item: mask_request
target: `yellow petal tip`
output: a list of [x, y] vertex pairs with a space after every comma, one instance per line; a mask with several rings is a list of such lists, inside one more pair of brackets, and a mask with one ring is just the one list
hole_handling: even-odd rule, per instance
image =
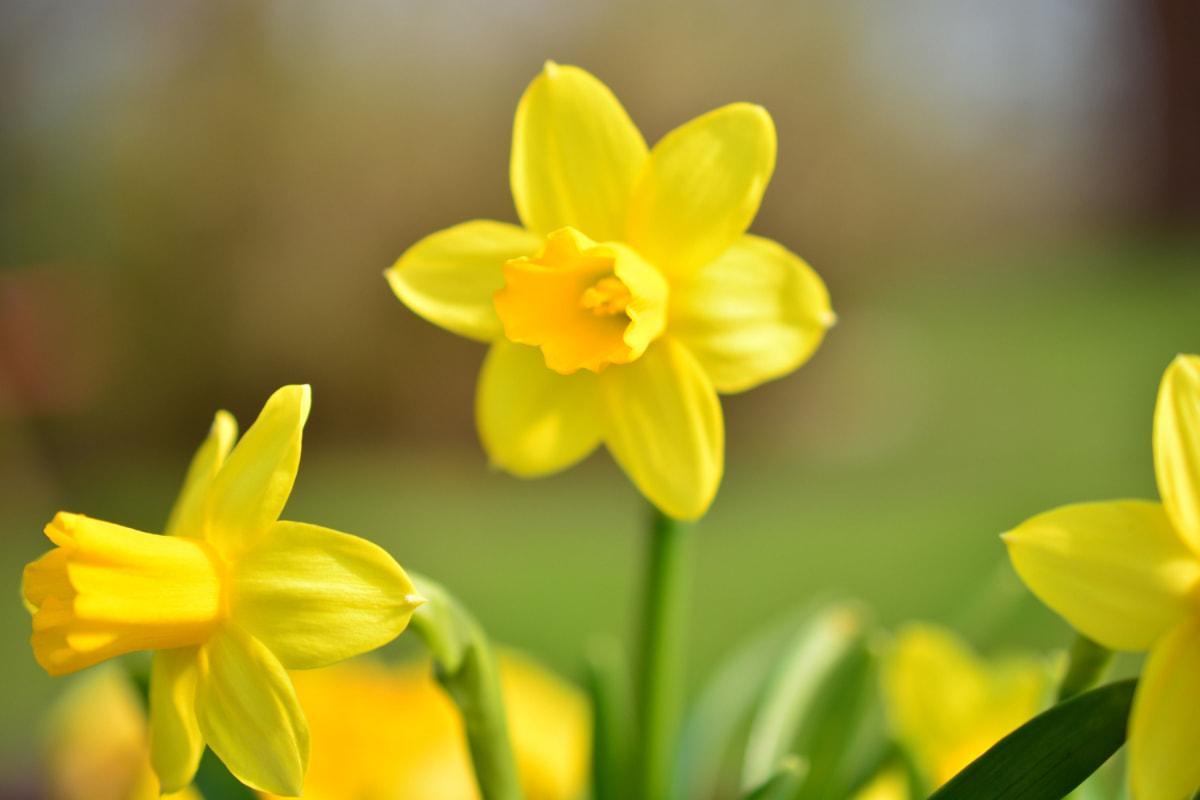
[[417, 594], [406, 594], [404, 598], [405, 602], [412, 608], [415, 609], [423, 605], [429, 601], [422, 596]]
[[548, 77], [552, 79], [557, 77], [558, 75], [560, 65], [552, 59], [548, 59], [544, 62], [543, 69], [543, 73]]

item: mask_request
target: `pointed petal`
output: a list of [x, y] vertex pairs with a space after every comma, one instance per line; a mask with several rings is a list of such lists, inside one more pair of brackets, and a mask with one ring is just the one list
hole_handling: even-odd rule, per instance
[[483, 366], [478, 386], [476, 406], [477, 424], [483, 446], [493, 464], [522, 477], [536, 477], [565, 469], [588, 455], [600, 442], [602, 426], [597, 375], [584, 369], [566, 376], [547, 368], [541, 352], [537, 348], [501, 341], [492, 346]]
[[402, 633], [420, 600], [404, 570], [385, 550], [362, 538], [313, 525], [283, 521], [277, 522], [257, 545], [243, 554], [235, 568], [231, 590], [231, 614], [241, 627], [268, 647], [288, 669], [305, 669], [323, 666], [380, 647]]
[[1200, 761], [1195, 756], [1200, 750], [1200, 719], [1195, 712], [1200, 706], [1200, 618], [1194, 615], [1174, 629], [1155, 645], [1144, 667], [1134, 700], [1129, 729], [1130, 779], [1134, 797], [1144, 800], [1191, 797], [1200, 785]]
[[198, 688], [197, 709], [199, 725], [205, 741], [235, 777], [252, 788], [285, 796], [298, 796], [301, 791], [309, 753], [309, 731], [290, 679], [278, 660], [261, 642], [229, 625], [202, 647], [203, 666]]
[[170, 515], [165, 531], [166, 535], [180, 535], [202, 537], [204, 507], [209, 488], [233, 446], [237, 436], [237, 424], [235, 418], [226, 411], [218, 411], [211, 426], [209, 434], [196, 453], [190, 465], [182, 488]]
[[485, 220], [474, 220], [440, 231], [424, 238], [407, 250], [396, 263], [385, 272], [385, 276], [397, 297], [412, 310], [427, 320], [454, 333], [477, 340], [490, 341], [502, 335], [501, 325], [493, 307], [493, 294], [504, 286], [503, 267], [508, 260], [532, 255], [541, 247], [543, 239], [540, 235], [510, 224]]
[[755, 216], [775, 165], [776, 135], [772, 120], [764, 108], [746, 103], [736, 103], [716, 109], [676, 128], [656, 144], [638, 179], [630, 206], [628, 241], [650, 261], [671, 276], [685, 275], [719, 256], [744, 233]]
[[1014, 568], [1035, 595], [1084, 634], [1107, 647], [1120, 650], [1144, 650], [1194, 609], [1191, 598], [1200, 583], [1200, 563], [1175, 532], [1160, 504], [1143, 501], [1118, 501], [1070, 505], [1035, 516], [1004, 536]]
[[680, 519], [697, 519], [707, 510], [715, 495], [723, 470], [723, 420], [716, 392], [700, 365], [682, 344], [667, 336], [652, 344], [643, 356], [631, 364], [610, 367], [601, 374], [606, 420], [605, 442], [615, 458], [644, 495], [667, 514]]
[[626, 211], [636, 176], [647, 156], [646, 143], [618, 100], [604, 84], [581, 68], [548, 63], [526, 90], [519, 103], [515, 117], [510, 172], [511, 187], [518, 214], [526, 227], [543, 235], [568, 225], [599, 241], [624, 239]]
[[150, 751], [151, 763], [164, 793], [179, 792], [190, 784], [196, 772], [204, 747], [204, 743], [196, 716], [196, 693], [199, 674], [198, 647], [189, 647], [154, 652], [150, 685]]
[[213, 481], [208, 497], [206, 539], [227, 555], [249, 546], [277, 520], [290, 494], [299, 465], [302, 432], [311, 404], [311, 389], [306, 385], [290, 385], [277, 390], [268, 400], [261, 413], [236, 446]]
[[834, 320], [827, 291], [820, 277], [801, 259], [774, 241], [754, 236], [743, 236], [721, 255], [677, 282], [671, 292], [671, 333], [688, 346], [720, 392], [739, 392], [793, 371], [811, 356]]
[[1156, 471], [1160, 493], [1167, 512], [1179, 532], [1196, 552], [1200, 554], [1200, 356], [1178, 356], [1168, 368], [1161, 383], [1156, 409], [1154, 429], [1154, 450]]

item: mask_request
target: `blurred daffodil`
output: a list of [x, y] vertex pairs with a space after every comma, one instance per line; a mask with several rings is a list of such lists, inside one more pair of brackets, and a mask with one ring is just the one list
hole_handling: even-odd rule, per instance
[[[478, 797], [460, 715], [442, 689], [434, 681], [428, 664], [418, 662], [395, 667], [364, 659], [294, 676], [298, 693], [309, 717], [313, 740], [312, 759], [302, 795], [308, 800], [428, 800], [473, 800]], [[502, 654], [500, 663], [501, 681], [522, 786], [527, 800], [572, 800], [584, 796], [587, 780], [590, 726], [586, 699], [577, 691], [534, 663], [512, 654]]]
[[1162, 502], [1127, 500], [1070, 505], [1035, 516], [1004, 536], [1014, 568], [1032, 592], [1085, 635], [1110, 649], [1151, 652], [1136, 692], [1129, 728], [1130, 784], [1137, 800], [1180, 800], [1200, 789], [1200, 715], [1200, 544], [1200, 356], [1180, 356], [1168, 367], [1160, 387], [1154, 419], [1153, 446], [1156, 475]]
[[[135, 690], [123, 670], [106, 665], [83, 676], [67, 689], [49, 713], [44, 751], [47, 796], [55, 800], [157, 800], [160, 796], [159, 783], [150, 765], [146, 715]], [[190, 786], [178, 792], [163, 796], [169, 800], [200, 800], [200, 795]]]
[[32, 646], [38, 662], [52, 675], [65, 674], [134, 650], [154, 650], [150, 697], [151, 761], [165, 791], [175, 791], [190, 783], [206, 743], [245, 784], [287, 795], [299, 794], [308, 753], [308, 728], [286, 670], [322, 666], [380, 646], [402, 632], [419, 600], [405, 572], [386, 552], [364, 539], [320, 527], [277, 519], [291, 491], [299, 463], [302, 431], [311, 404], [308, 386], [288, 386], [277, 391], [235, 448], [236, 425], [231, 415], [219, 411], [208, 437], [195, 456], [164, 535], [156, 535], [70, 513], [59, 513], [44, 530], [57, 547], [24, 569], [23, 594], [33, 614]]
[[492, 463], [523, 477], [551, 474], [578, 462], [603, 442], [643, 494], [670, 516], [688, 519], [702, 515], [714, 498], [723, 470], [724, 428], [717, 392], [739, 392], [794, 370], [813, 353], [834, 318], [824, 284], [804, 261], [775, 242], [746, 234], [773, 171], [777, 139], [770, 115], [759, 106], [739, 102], [709, 112], [671, 131], [651, 151], [619, 102], [605, 85], [579, 68], [548, 63], [522, 96], [516, 111], [510, 173], [512, 193], [523, 227], [492, 221], [472, 221], [435, 233], [412, 246], [385, 274], [398, 297], [419, 315], [453, 332], [491, 344], [477, 391], [477, 426]]
[[[914, 624], [900, 630], [883, 666], [883, 691], [889, 722], [897, 740], [908, 753], [923, 782], [933, 789], [942, 785], [1009, 733], [1030, 719], [1042, 708], [1050, 687], [1050, 673], [1046, 664], [1031, 659], [1013, 658], [989, 662], [975, 655], [966, 644], [949, 631], [930, 625]], [[857, 800], [906, 800], [910, 794], [902, 772], [896, 769], [884, 772]]]

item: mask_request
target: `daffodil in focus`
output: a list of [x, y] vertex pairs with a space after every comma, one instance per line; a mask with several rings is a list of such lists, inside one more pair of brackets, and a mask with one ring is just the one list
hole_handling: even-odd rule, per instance
[[813, 353], [834, 318], [823, 282], [803, 260], [774, 241], [746, 234], [774, 169], [777, 139], [770, 115], [760, 107], [741, 102], [718, 108], [675, 129], [650, 149], [620, 103], [605, 85], [580, 68], [549, 62], [517, 104], [509, 179], [521, 226], [477, 219], [433, 234], [413, 246], [385, 273], [394, 291], [407, 306], [436, 325], [490, 344], [477, 389], [476, 418], [482, 444], [494, 465], [527, 478], [567, 469], [603, 443], [641, 491], [666, 514], [683, 519], [699, 518], [713, 501], [723, 470], [724, 428], [717, 393], [740, 392], [794, 370]]
[[[996, 743], [1042, 710], [1050, 689], [1050, 674], [1046, 664], [1027, 658], [1010, 658], [991, 662], [983, 660], [950, 631], [930, 625], [914, 624], [900, 630], [883, 666], [883, 693], [889, 724], [897, 741], [908, 753], [923, 782], [931, 789], [939, 788]], [[909, 800], [908, 782], [899, 767], [882, 773], [856, 800]]]
[[402, 632], [419, 601], [405, 572], [386, 552], [364, 539], [312, 525], [279, 520], [299, 467], [302, 430], [310, 409], [310, 388], [290, 385], [277, 391], [235, 447], [236, 425], [229, 413], [218, 412], [209, 435], [194, 458], [164, 535], [146, 533], [76, 514], [60, 513], [44, 529], [56, 548], [25, 568], [22, 593], [33, 615], [32, 647], [39, 664], [54, 676], [69, 673], [131, 651], [154, 650], [150, 687], [150, 759], [164, 791], [176, 791], [190, 784], [206, 743], [245, 784], [286, 796], [300, 793], [309, 747], [308, 727], [286, 670], [323, 666], [380, 646]]
[[[105, 665], [82, 676], [72, 684], [49, 712], [44, 750], [47, 796], [56, 800], [157, 800], [160, 796], [159, 783], [150, 766], [147, 720], [140, 699], [123, 670], [110, 665]], [[200, 795], [190, 786], [178, 792], [163, 796], [168, 800], [200, 800]]]
[[1032, 518], [1004, 536], [1014, 568], [1032, 592], [1086, 636], [1112, 650], [1151, 651], [1135, 694], [1129, 729], [1129, 768], [1131, 789], [1136, 800], [1183, 800], [1200, 788], [1200, 650], [1200, 356], [1178, 356], [1168, 368], [1161, 383], [1154, 418], [1153, 455], [1161, 502], [1126, 500], [1069, 505]]
[[[305, 800], [429, 800], [475, 800], [478, 796], [460, 714], [433, 678], [429, 664], [417, 661], [396, 667], [361, 658], [328, 669], [295, 675], [296, 689], [308, 714], [312, 733], [312, 758], [303, 793]], [[501, 654], [500, 671], [510, 730], [525, 798], [529, 800], [574, 800], [585, 795], [590, 747], [590, 720], [586, 700], [579, 692], [530, 660], [510, 653]]]

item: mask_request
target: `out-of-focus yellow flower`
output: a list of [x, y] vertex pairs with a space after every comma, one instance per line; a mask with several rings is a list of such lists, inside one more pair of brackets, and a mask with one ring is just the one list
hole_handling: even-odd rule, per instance
[[[68, 689], [50, 712], [45, 751], [47, 794], [50, 800], [155, 800], [160, 797], [159, 784], [150, 766], [146, 716], [132, 685], [120, 669], [106, 665], [86, 675]], [[171, 800], [200, 800], [200, 795], [190, 787], [166, 796]]]
[[[356, 660], [323, 670], [295, 675], [297, 690], [310, 719], [313, 745], [312, 758], [303, 793], [305, 800], [429, 800], [473, 800], [478, 797], [460, 717], [454, 705], [432, 679], [429, 665], [415, 662], [394, 668], [371, 660]], [[539, 666], [512, 654], [501, 654], [501, 680], [521, 782], [528, 800], [574, 800], [585, 793], [590, 747], [589, 710], [581, 694]]]
[[317, 526], [278, 520], [291, 490], [299, 464], [302, 429], [311, 406], [308, 386], [288, 386], [277, 391], [235, 448], [236, 424], [231, 415], [219, 411], [208, 437], [195, 456], [164, 535], [149, 534], [75, 514], [59, 513], [45, 530], [57, 547], [25, 568], [22, 593], [33, 614], [32, 646], [37, 660], [52, 675], [68, 673], [134, 650], [154, 650], [150, 691], [152, 764], [165, 790], [174, 792], [190, 783], [206, 743], [236, 776], [250, 786], [290, 795], [299, 794], [308, 753], [308, 729], [286, 669], [319, 667], [373, 649], [400, 634], [420, 600], [403, 570], [386, 552], [366, 540]]
[[398, 297], [418, 314], [453, 332], [492, 344], [477, 386], [477, 426], [491, 462], [525, 478], [557, 472], [581, 460], [603, 442], [643, 494], [666, 513], [682, 519], [701, 516], [714, 498], [723, 470], [724, 427], [717, 392], [739, 392], [794, 370], [813, 353], [834, 318], [823, 281], [797, 256], [773, 241], [746, 234], [775, 166], [776, 136], [771, 117], [759, 106], [736, 102], [705, 114], [668, 133], [651, 151], [611, 90], [583, 69], [548, 62], [517, 104], [509, 178], [522, 227], [491, 221], [472, 221], [435, 233], [412, 246], [385, 274]]
[[[1012, 658], [991, 662], [982, 660], [951, 632], [931, 625], [912, 624], [900, 631], [883, 665], [884, 698], [890, 724], [898, 741], [911, 755], [915, 766], [928, 786], [939, 787], [1040, 710], [1048, 693], [1050, 676], [1046, 664], [1030, 659]], [[905, 800], [908, 796], [907, 781], [899, 770], [884, 772], [859, 800]]]
[[1130, 785], [1137, 800], [1175, 800], [1191, 796], [1200, 786], [1200, 714], [1200, 578], [1200, 356], [1178, 356], [1166, 371], [1160, 387], [1154, 419], [1154, 463], [1162, 503], [1128, 500], [1069, 505], [1035, 516], [1004, 536], [1014, 568], [1032, 592], [1085, 635], [1113, 650], [1151, 650], [1135, 695], [1129, 729]]

